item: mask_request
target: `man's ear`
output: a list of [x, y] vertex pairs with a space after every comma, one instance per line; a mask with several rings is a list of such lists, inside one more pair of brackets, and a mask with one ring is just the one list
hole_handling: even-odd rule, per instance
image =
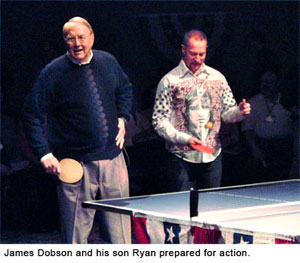
[[93, 43], [94, 46], [95, 37], [94, 33], [92, 33]]
[[185, 56], [186, 48], [184, 44], [183, 43], [181, 46], [182, 50], [182, 52]]

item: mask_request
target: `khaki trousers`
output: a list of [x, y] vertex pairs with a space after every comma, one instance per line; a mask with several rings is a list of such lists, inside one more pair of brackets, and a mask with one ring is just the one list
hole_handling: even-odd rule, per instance
[[[106, 199], [124, 197], [129, 197], [129, 188], [127, 167], [122, 153], [112, 160], [103, 160], [86, 163], [82, 163], [84, 174], [82, 179], [78, 182], [74, 184], [70, 184], [61, 182], [58, 187], [58, 197], [60, 209], [62, 232], [65, 243], [82, 244], [87, 243], [88, 237], [91, 231], [96, 211], [93, 209], [82, 208], [82, 201], [95, 200], [97, 193], [100, 194], [100, 199]], [[131, 223], [130, 216], [109, 212], [104, 212], [102, 217], [105, 222], [101, 222], [106, 226], [109, 237], [109, 242], [115, 244], [131, 243]]]

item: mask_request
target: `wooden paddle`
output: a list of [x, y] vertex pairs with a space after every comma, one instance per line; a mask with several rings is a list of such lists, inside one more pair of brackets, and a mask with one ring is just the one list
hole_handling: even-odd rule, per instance
[[79, 162], [73, 159], [67, 158], [60, 160], [61, 173], [58, 176], [61, 181], [67, 183], [75, 183], [79, 181], [83, 176], [83, 168]]

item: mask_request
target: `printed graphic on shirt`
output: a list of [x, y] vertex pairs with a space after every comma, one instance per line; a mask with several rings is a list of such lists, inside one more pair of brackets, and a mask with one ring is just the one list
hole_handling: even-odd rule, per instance
[[[215, 137], [219, 130], [220, 126], [220, 112], [222, 107], [220, 97], [220, 81], [217, 80], [211, 81], [204, 79], [193, 79], [189, 80], [186, 80], [178, 84], [171, 84], [170, 90], [172, 95], [173, 103], [174, 117], [172, 121], [173, 126], [179, 131], [190, 133], [202, 141], [207, 145], [212, 147], [216, 145]], [[183, 145], [178, 145], [177, 148], [181, 150], [191, 150], [189, 146]], [[206, 125], [209, 121], [213, 123], [213, 127], [207, 130]]]
[[[161, 81], [158, 86], [153, 115], [153, 125], [159, 135], [163, 137], [166, 141], [166, 148], [177, 156], [186, 160], [197, 163], [204, 163], [213, 161], [220, 152], [221, 144], [218, 133], [221, 125], [221, 117], [226, 122], [235, 122], [241, 120], [241, 116], [237, 110], [237, 105], [230, 88], [224, 76], [216, 70], [208, 66], [204, 65], [202, 72], [197, 76], [192, 75], [186, 67], [182, 60], [178, 66], [168, 73]], [[214, 148], [215, 153], [211, 154], [203, 153], [196, 151], [188, 146], [186, 142], [189, 136], [196, 137], [208, 146]]]

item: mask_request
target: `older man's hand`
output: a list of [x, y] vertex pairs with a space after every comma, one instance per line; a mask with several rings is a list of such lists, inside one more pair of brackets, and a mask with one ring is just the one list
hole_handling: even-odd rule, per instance
[[60, 165], [59, 162], [55, 156], [48, 158], [42, 161], [42, 164], [45, 170], [48, 174], [59, 175], [61, 171]]
[[121, 149], [123, 148], [125, 141], [125, 136], [126, 132], [125, 127], [125, 120], [122, 118], [118, 118], [118, 127], [119, 131], [115, 139], [116, 141], [116, 145]]

